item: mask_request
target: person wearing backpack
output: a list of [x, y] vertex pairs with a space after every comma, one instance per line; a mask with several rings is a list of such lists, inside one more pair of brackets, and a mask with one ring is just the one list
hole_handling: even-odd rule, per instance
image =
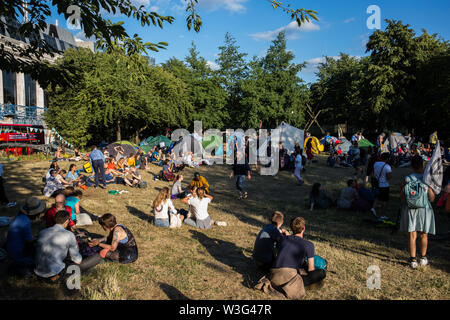
[[[400, 228], [401, 231], [407, 231], [409, 235], [410, 266], [415, 270], [419, 265], [424, 266], [428, 265], [428, 260], [426, 256], [428, 241], [428, 234], [435, 234], [435, 224], [434, 213], [431, 204], [435, 199], [435, 195], [433, 189], [427, 186], [423, 181], [423, 174], [424, 170], [423, 163], [423, 159], [417, 155], [412, 158], [411, 162], [414, 172], [404, 178], [401, 188], [400, 197], [403, 204], [401, 213]], [[416, 250], [416, 246], [417, 234], [419, 234], [420, 246], [420, 258], [417, 263]]]

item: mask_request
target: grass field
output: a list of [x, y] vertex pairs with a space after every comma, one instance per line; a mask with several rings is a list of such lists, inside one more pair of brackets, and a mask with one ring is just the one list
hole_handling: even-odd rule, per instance
[[[306, 200], [313, 183], [320, 182], [323, 188], [336, 197], [353, 173], [353, 169], [332, 169], [325, 166], [325, 157], [319, 157], [319, 162], [309, 166], [303, 176], [306, 183], [303, 187], [296, 186], [292, 172], [281, 172], [275, 176], [261, 176], [255, 172], [250, 181], [246, 181], [250, 198], [238, 201], [233, 179], [228, 179], [229, 168], [225, 166], [202, 167], [197, 170], [210, 181], [214, 199], [208, 208], [212, 219], [227, 221], [228, 227], [214, 227], [209, 230], [199, 230], [183, 225], [181, 229], [168, 229], [155, 227], [152, 223], [151, 203], [160, 189], [170, 183], [153, 180], [153, 174], [159, 171], [159, 167], [154, 166], [143, 176], [148, 183], [148, 189], [134, 189], [116, 185], [109, 185], [107, 190], [118, 190], [127, 189], [130, 193], [121, 195], [109, 195], [106, 190], [91, 188], [84, 192], [82, 206], [91, 212], [98, 214], [111, 213], [133, 232], [138, 244], [139, 258], [135, 264], [125, 265], [108, 263], [97, 266], [93, 272], [82, 277], [82, 299], [269, 299], [273, 298], [251, 288], [262, 275], [254, 266], [251, 255], [255, 238], [274, 210], [281, 210], [285, 215], [285, 226], [288, 227], [290, 218], [301, 215], [307, 220], [305, 238], [315, 243], [316, 253], [329, 260], [329, 271], [322, 290], [307, 290], [306, 299], [450, 299], [450, 248], [447, 241], [430, 240], [428, 254], [431, 265], [414, 271], [408, 267], [407, 234], [394, 233], [388, 228], [379, 228], [362, 221], [370, 215], [333, 209], [309, 211]], [[42, 180], [49, 166], [49, 161], [33, 162], [12, 162], [4, 164], [5, 180], [9, 197], [20, 202], [29, 196], [41, 196]], [[0, 265], [0, 299], [68, 299], [58, 286], [47, 284], [36, 279], [26, 280], [6, 276], [6, 267], [4, 263]], [[409, 173], [411, 169], [394, 169], [389, 207], [386, 215], [395, 220], [400, 205], [399, 196], [399, 185], [401, 178]], [[368, 290], [366, 283], [368, 276], [365, 271], [371, 265], [378, 265], [381, 271], [381, 290]], [[446, 234], [449, 227], [449, 217], [444, 211], [435, 210], [437, 234]], [[193, 178], [194, 169], [184, 169], [184, 187]], [[96, 222], [85, 229], [92, 233], [105, 234]], [[32, 224], [32, 233], [37, 234], [44, 225], [39, 221]], [[11, 209], [2, 209], [1, 215], [14, 216], [18, 207]], [[4, 243], [7, 228], [0, 228], [0, 243]], [[178, 208], [186, 207], [178, 200], [173, 203]], [[61, 162], [61, 167], [67, 169], [70, 163]]]

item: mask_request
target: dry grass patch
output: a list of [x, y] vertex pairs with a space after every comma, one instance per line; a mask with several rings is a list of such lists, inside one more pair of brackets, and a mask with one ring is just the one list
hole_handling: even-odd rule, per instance
[[[192, 179], [194, 171], [198, 171], [208, 179], [212, 186], [213, 201], [208, 209], [212, 219], [227, 221], [228, 227], [214, 227], [210, 230], [199, 230], [186, 226], [176, 230], [155, 227], [152, 223], [151, 203], [160, 189], [170, 183], [159, 181], [153, 181], [153, 177], [161, 168], [154, 166], [143, 176], [148, 183], [148, 189], [134, 189], [116, 185], [108, 185], [108, 190], [128, 190], [129, 194], [111, 195], [101, 189], [95, 190], [91, 188], [85, 192], [81, 205], [91, 212], [98, 214], [111, 213], [135, 235], [138, 244], [139, 260], [131, 265], [105, 264], [97, 266], [93, 272], [82, 277], [82, 299], [273, 299], [251, 288], [262, 275], [254, 266], [251, 257], [255, 237], [274, 210], [281, 210], [286, 216], [285, 227], [291, 218], [300, 214], [307, 219], [306, 238], [314, 242], [317, 253], [329, 261], [329, 272], [322, 290], [307, 291], [306, 299], [450, 299], [449, 255], [448, 242], [430, 241], [429, 246], [430, 267], [419, 270], [410, 270], [407, 265], [407, 238], [405, 234], [393, 233], [387, 228], [377, 228], [364, 222], [368, 215], [331, 209], [310, 212], [304, 202], [313, 183], [320, 182], [324, 188], [336, 197], [354, 172], [350, 169], [333, 169], [326, 167], [324, 158], [319, 158], [319, 162], [309, 167], [304, 175], [305, 185], [301, 187], [295, 186], [295, 179], [291, 172], [280, 172], [276, 177], [253, 175], [251, 180], [246, 182], [250, 198], [244, 201], [237, 200], [234, 181], [228, 178], [229, 168], [225, 166], [204, 167], [184, 170], [184, 186]], [[49, 166], [49, 162], [15, 162], [5, 164], [5, 179], [10, 199], [23, 200], [28, 196], [41, 194], [43, 177]], [[22, 280], [5, 276], [6, 268], [0, 264], [0, 299], [63, 299], [68, 298], [56, 288], [34, 280]], [[387, 215], [395, 220], [399, 206], [399, 183], [401, 178], [409, 173], [409, 169], [394, 169], [391, 198]], [[381, 268], [381, 290], [369, 290], [366, 285], [367, 275], [366, 270], [373, 263]], [[445, 233], [448, 229], [448, 215], [437, 210], [436, 215], [438, 233]], [[89, 232], [104, 235], [103, 231], [97, 223], [86, 228]], [[39, 221], [32, 225], [34, 235], [44, 226]], [[17, 209], [5, 209], [2, 215], [14, 215]], [[178, 200], [173, 203], [178, 208], [187, 208]], [[5, 238], [6, 232], [4, 227], [0, 232], [0, 241]], [[60, 165], [67, 170], [69, 162]]]

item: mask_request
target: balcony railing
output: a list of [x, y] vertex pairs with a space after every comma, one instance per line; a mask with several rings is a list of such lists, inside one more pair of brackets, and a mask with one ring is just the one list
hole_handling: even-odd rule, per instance
[[11, 118], [12, 124], [23, 124], [40, 125], [44, 125], [43, 113], [46, 111], [46, 108], [40, 107], [35, 107], [18, 105], [8, 104], [0, 104], [0, 120], [7, 120]]

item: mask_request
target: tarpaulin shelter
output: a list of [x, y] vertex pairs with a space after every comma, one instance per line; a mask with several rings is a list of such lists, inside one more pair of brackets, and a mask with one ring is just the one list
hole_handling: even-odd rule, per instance
[[[294, 151], [296, 142], [300, 147], [304, 146], [304, 131], [288, 124], [282, 122], [276, 129], [280, 129], [280, 142], [282, 142], [284, 148], [290, 153]], [[259, 148], [259, 152], [266, 152], [269, 141], [271, 141], [271, 137], [268, 137]]]
[[362, 140], [358, 141], [358, 146], [359, 148], [363, 148], [374, 147], [375, 145], [368, 140], [366, 139], [360, 139]]
[[124, 157], [128, 157], [131, 154], [136, 154], [139, 147], [135, 144], [128, 141], [118, 141], [113, 143], [112, 143], [107, 146], [106, 149], [111, 157], [116, 157], [117, 153], [120, 152]]

